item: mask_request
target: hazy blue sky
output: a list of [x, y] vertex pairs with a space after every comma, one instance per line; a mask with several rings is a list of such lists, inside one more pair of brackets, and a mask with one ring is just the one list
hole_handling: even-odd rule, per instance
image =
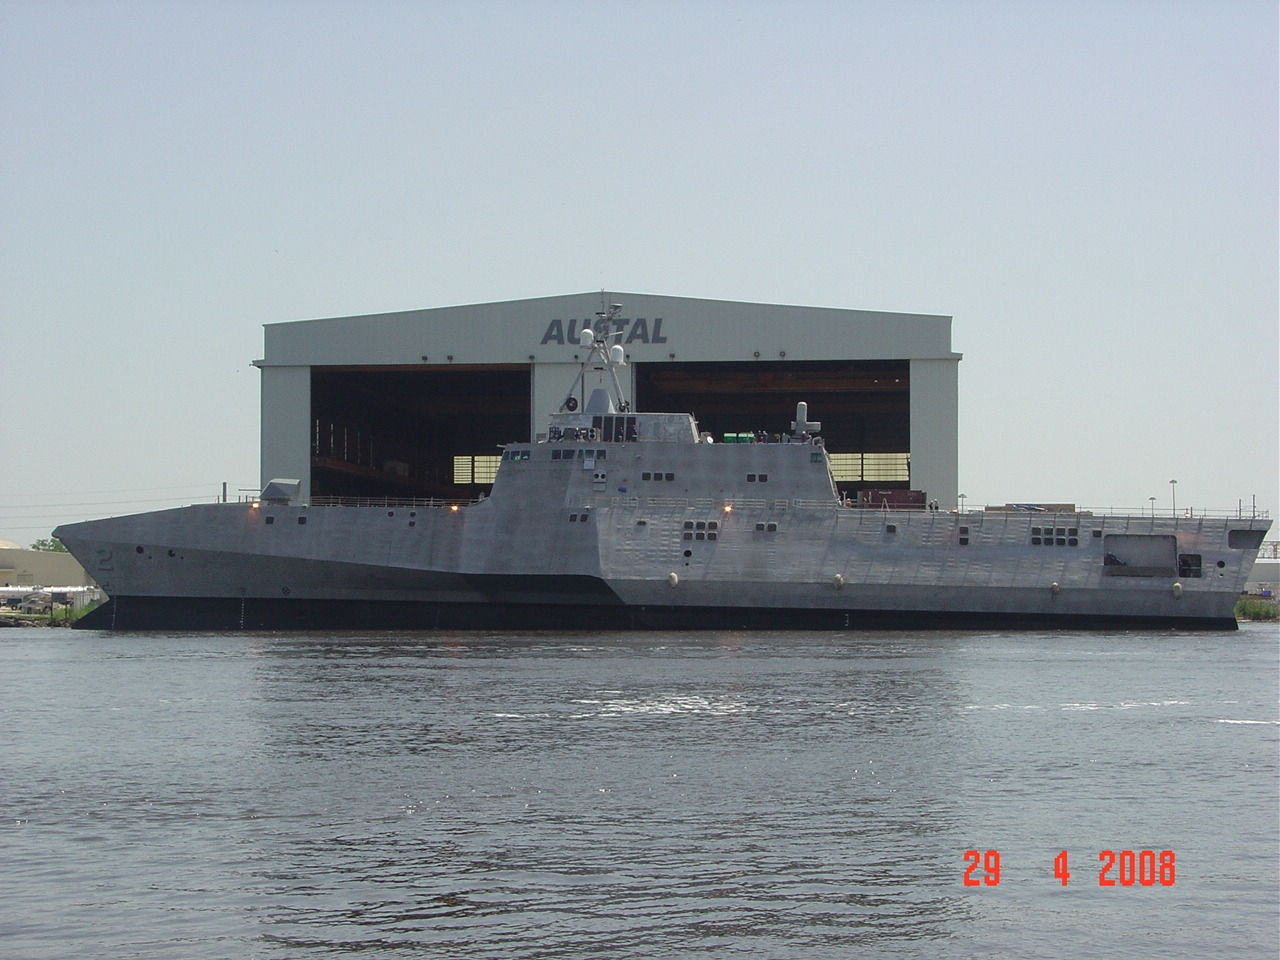
[[1231, 508], [1253, 496], [1276, 516], [1278, 479], [1277, 5], [1273, 2], [497, 2], [3, 2], [0, 6], [0, 536], [28, 543], [62, 521], [214, 498], [224, 480], [234, 489], [258, 484], [258, 372], [263, 323], [601, 290], [952, 315], [960, 366], [960, 483], [970, 505], [1011, 500], [1071, 501], [1094, 507], [1168, 505], [1173, 477], [1179, 506]]

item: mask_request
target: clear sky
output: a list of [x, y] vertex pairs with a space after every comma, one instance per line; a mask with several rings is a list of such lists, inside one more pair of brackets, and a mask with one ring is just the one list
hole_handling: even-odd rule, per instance
[[1051, 500], [1095, 507], [1168, 508], [1174, 478], [1179, 508], [1280, 507], [1276, 3], [1266, 2], [604, 2], [3, 2], [0, 15], [0, 536], [26, 544], [65, 521], [211, 499], [258, 483], [258, 375], [263, 323], [602, 290], [950, 315], [960, 364], [960, 484], [969, 504]]

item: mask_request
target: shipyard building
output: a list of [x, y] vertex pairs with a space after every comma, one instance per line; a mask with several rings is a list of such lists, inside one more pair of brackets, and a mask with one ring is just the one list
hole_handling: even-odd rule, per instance
[[[951, 317], [739, 302], [598, 291], [571, 295], [266, 325], [261, 402], [262, 479], [300, 478], [304, 498], [473, 498], [488, 493], [504, 443], [536, 441], [571, 389], [586, 352], [580, 345], [581, 330], [608, 324], [612, 342], [623, 346], [622, 387], [638, 411], [692, 412], [716, 442], [746, 442], [787, 433], [798, 401], [805, 401], [830, 454], [837, 485], [851, 499], [866, 491], [921, 491], [945, 510], [957, 505], [957, 378], [960, 356], [951, 350]], [[602, 320], [612, 303], [622, 305], [611, 320]]]

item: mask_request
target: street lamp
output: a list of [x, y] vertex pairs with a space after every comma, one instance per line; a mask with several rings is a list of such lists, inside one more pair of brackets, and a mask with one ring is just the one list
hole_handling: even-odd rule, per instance
[[1172, 478], [1169, 482], [1171, 487], [1172, 511], [1175, 519], [1177, 515], [1176, 506], [1176, 488], [1177, 480]]
[[964, 502], [966, 499], [966, 495], [962, 493], [958, 495], [960, 512], [963, 513], [964, 511]]
[[1151, 496], [1149, 498], [1151, 511], [1151, 515], [1154, 519], [1155, 511], [1154, 505], [1156, 500], [1156, 496]]

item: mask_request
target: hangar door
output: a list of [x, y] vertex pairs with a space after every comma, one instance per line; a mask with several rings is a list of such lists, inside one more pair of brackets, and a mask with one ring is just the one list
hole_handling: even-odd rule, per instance
[[763, 431], [773, 436], [788, 432], [799, 400], [807, 402], [810, 419], [822, 422], [821, 436], [831, 457], [835, 478], [841, 489], [849, 492], [873, 488], [906, 488], [910, 486], [910, 361], [829, 361], [681, 362], [636, 364], [636, 409], [654, 411], [691, 412], [698, 418], [700, 429], [722, 442]]
[[311, 399], [311, 477], [313, 497], [402, 498], [470, 498], [487, 491], [492, 476], [458, 473], [458, 464], [495, 463], [499, 444], [529, 440], [531, 378], [529, 365], [453, 365], [446, 367], [313, 367]]

